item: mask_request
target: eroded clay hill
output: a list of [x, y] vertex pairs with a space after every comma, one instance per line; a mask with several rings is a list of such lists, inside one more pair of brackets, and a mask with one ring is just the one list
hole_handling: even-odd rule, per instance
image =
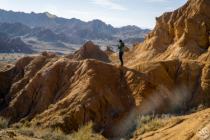
[[209, 37], [210, 35], [210, 0], [188, 0], [188, 2], [183, 6], [175, 11], [166, 13], [156, 19], [157, 23], [154, 29], [147, 37], [144, 43], [140, 44], [135, 51], [137, 58], [137, 60], [141, 59], [145, 60], [149, 60], [176, 59], [176, 58], [181, 59], [191, 59], [195, 60], [198, 59], [204, 61], [210, 61], [210, 49], [209, 51], [210, 41]]
[[[10, 118], [10, 124], [22, 120], [31, 120], [32, 124], [39, 125], [43, 127], [59, 127], [66, 132], [70, 132], [89, 121], [94, 121], [96, 130], [103, 131], [105, 135], [112, 135], [113, 127], [120, 125], [131, 111], [135, 113], [146, 113], [155, 112], [160, 113], [184, 110], [196, 105], [208, 103], [209, 97], [209, 84], [210, 64], [202, 64], [192, 61], [182, 61], [176, 60], [156, 62], [144, 63], [132, 68], [122, 68], [108, 64], [95, 60], [88, 60], [76, 61], [72, 59], [61, 57], [46, 53], [36, 57], [26, 57], [19, 60], [15, 66], [5, 71], [1, 71], [0, 76], [1, 85], [0, 89], [1, 93], [1, 110], [0, 114], [5, 117]], [[127, 130], [122, 130], [122, 133]]]
[[139, 114], [156, 113], [183, 112], [201, 104], [209, 105], [210, 95], [210, 68], [208, 47], [210, 42], [208, 40], [210, 4], [209, 0], [190, 0], [181, 8], [171, 13], [167, 13], [157, 19], [157, 24], [153, 32], [149, 35], [144, 43], [131, 50], [130, 54], [133, 58], [128, 60], [126, 67], [120, 67], [112, 64], [108, 64], [109, 60], [106, 54], [91, 42], [89, 42], [82, 48], [74, 54], [64, 57], [57, 56], [51, 53], [44, 53], [35, 57], [25, 57], [21, 59], [12, 67], [11, 66], [0, 71], [0, 115], [10, 119], [10, 123], [14, 123], [20, 121], [29, 120], [31, 124], [43, 127], [59, 127], [65, 132], [69, 133], [77, 129], [82, 125], [90, 121], [94, 121], [94, 129], [109, 137], [125, 135], [128, 130], [132, 127], [130, 120], [134, 120], [135, 116]]
[[99, 48], [100, 47], [96, 45], [91, 41], [86, 42], [78, 51], [77, 51], [73, 54], [68, 55], [67, 57], [71, 59], [79, 60], [90, 59], [95, 59], [100, 61], [107, 62], [107, 63], [110, 62], [108, 55], [103, 51]]

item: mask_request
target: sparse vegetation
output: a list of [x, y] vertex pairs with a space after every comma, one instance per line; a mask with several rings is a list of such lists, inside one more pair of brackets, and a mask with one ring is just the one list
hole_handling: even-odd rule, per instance
[[35, 129], [27, 127], [19, 127], [21, 128], [17, 129], [18, 132], [23, 135], [31, 137], [34, 137], [34, 134], [35, 130], [34, 132]]
[[27, 136], [32, 138], [36, 138], [46, 140], [70, 140], [70, 136], [66, 134], [65, 134], [60, 130], [56, 129], [58, 130], [54, 130], [49, 128], [44, 129], [31, 127], [27, 127], [23, 126], [23, 127], [16, 128], [15, 130], [22, 135]]
[[198, 112], [203, 110], [207, 108], [207, 106], [203, 104], [201, 104], [196, 107], [191, 108], [189, 111], [190, 112], [186, 112], [189, 114]]
[[17, 136], [19, 135], [25, 137], [41, 139], [46, 140], [100, 140], [104, 139], [103, 136], [100, 135], [93, 132], [93, 125], [92, 123], [88, 123], [88, 124], [80, 128], [78, 131], [71, 134], [66, 134], [58, 128], [53, 129], [51, 128], [42, 128], [33, 126], [27, 121], [25, 121], [14, 124], [10, 127], [8, 127], [8, 120], [2, 117], [0, 117], [0, 130], [3, 129], [5, 130], [3, 131], [14, 132]]
[[148, 115], [144, 116], [139, 116], [137, 120], [138, 126], [137, 125], [138, 131], [139, 132], [137, 133], [142, 134], [146, 132], [153, 131], [157, 130], [162, 127], [165, 126], [168, 121], [168, 119], [172, 116], [168, 115], [157, 116], [151, 115]]
[[8, 127], [8, 120], [2, 117], [0, 117], [0, 129], [4, 129]]
[[35, 134], [40, 138], [44, 139], [45, 140], [70, 140], [70, 136], [66, 134], [65, 134], [59, 129], [54, 130], [50, 129], [45, 129], [41, 131], [39, 131]]
[[100, 140], [104, 139], [101, 135], [95, 134], [93, 131], [93, 125], [92, 123], [88, 123], [88, 124], [80, 128], [79, 131], [75, 132], [71, 135], [71, 139], [74, 140]]

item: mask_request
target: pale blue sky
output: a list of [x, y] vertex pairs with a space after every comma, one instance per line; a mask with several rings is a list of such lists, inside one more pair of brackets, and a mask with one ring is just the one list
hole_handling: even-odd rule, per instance
[[116, 27], [127, 25], [136, 25], [140, 27], [147, 28], [153, 28], [155, 24], [155, 17], [162, 15], [165, 11], [171, 11], [176, 9], [185, 3], [188, 0], [0, 0], [0, 7], [1, 9], [17, 11], [32, 12], [30, 11], [39, 12], [45, 12], [47, 11], [58, 16], [68, 18], [74, 18], [72, 17], [78, 18], [82, 20], [87, 21], [94, 19], [100, 19], [109, 24], [111, 24]]

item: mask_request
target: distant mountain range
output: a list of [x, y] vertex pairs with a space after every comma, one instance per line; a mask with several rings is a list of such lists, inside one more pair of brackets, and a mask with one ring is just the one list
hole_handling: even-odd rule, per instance
[[21, 39], [17, 37], [18, 38], [10, 38], [6, 35], [8, 34], [0, 33], [0, 53], [15, 53], [13, 52], [22, 53], [32, 53], [34, 52], [31, 47], [31, 46], [24, 43]]
[[111, 45], [119, 39], [123, 39], [126, 43], [130, 45], [144, 40], [145, 35], [147, 35], [150, 30], [148, 29], [142, 29], [136, 26], [127, 26], [119, 28], [116, 28], [99, 20], [94, 20], [87, 22], [85, 22], [75, 18], [69, 19], [58, 17], [47, 12], [43, 13], [33, 13], [35, 12], [29, 13], [19, 12], [0, 10], [0, 32], [6, 34], [10, 37], [14, 38], [18, 37], [22, 39], [25, 43], [32, 46], [36, 51], [48, 49], [57, 51], [63, 49], [62, 51], [71, 50], [75, 46], [80, 46], [87, 41], [91, 40], [103, 46]]

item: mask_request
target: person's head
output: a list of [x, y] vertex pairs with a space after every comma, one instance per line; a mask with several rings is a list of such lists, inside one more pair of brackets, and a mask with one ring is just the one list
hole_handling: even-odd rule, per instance
[[122, 40], [120, 38], [119, 42], [122, 43]]

